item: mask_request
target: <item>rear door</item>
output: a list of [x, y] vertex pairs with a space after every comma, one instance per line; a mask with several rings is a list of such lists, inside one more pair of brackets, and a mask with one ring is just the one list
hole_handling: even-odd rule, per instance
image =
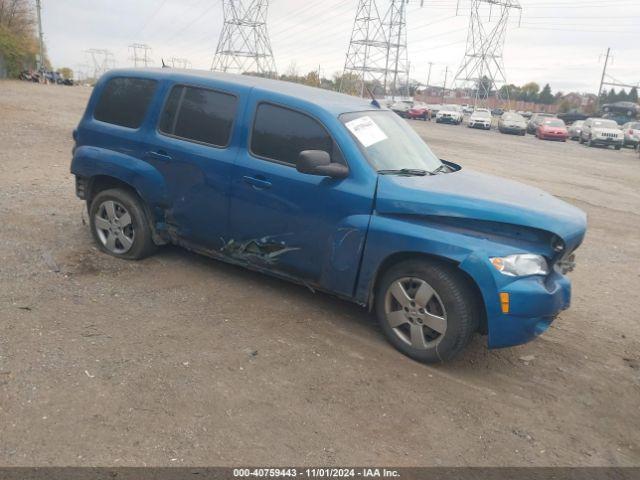
[[260, 269], [270, 270], [349, 297], [353, 292], [373, 204], [375, 189], [375, 175], [358, 178], [357, 169], [350, 168], [350, 175], [344, 179], [308, 175], [296, 171], [296, 164], [299, 153], [305, 150], [323, 150], [329, 152], [333, 162], [348, 163], [335, 135], [346, 137], [346, 132], [338, 131], [338, 119], [325, 123], [311, 112], [301, 107], [294, 108], [265, 99], [256, 91], [249, 102], [246, 129], [249, 134], [247, 148], [240, 151], [233, 176], [230, 221], [232, 236], [227, 242], [226, 253], [236, 260]]
[[165, 178], [169, 192], [171, 208], [166, 212], [167, 226], [174, 236], [190, 243], [210, 249], [218, 249], [228, 233], [229, 191], [233, 164], [237, 155], [237, 119], [245, 98], [241, 92], [226, 88], [219, 89], [195, 85], [175, 84], [170, 87], [163, 106], [151, 146], [146, 153], [146, 160], [157, 168]]

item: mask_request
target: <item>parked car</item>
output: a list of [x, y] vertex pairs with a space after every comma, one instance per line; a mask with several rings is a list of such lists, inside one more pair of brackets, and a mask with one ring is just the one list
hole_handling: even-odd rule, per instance
[[536, 138], [543, 140], [556, 140], [566, 142], [568, 138], [568, 131], [565, 124], [562, 120], [555, 118], [551, 118], [549, 119], [545, 119], [538, 125], [536, 133]]
[[424, 104], [415, 104], [408, 112], [408, 118], [416, 120], [425, 120], [423, 121], [431, 120], [431, 113], [428, 106]]
[[614, 146], [615, 150], [620, 150], [624, 143], [624, 134], [616, 122], [610, 119], [594, 118], [588, 118], [583, 125], [579, 141], [582, 144], [586, 142], [589, 147], [596, 146]]
[[473, 113], [474, 111], [474, 107], [471, 105], [465, 104], [467, 105], [462, 105], [462, 109], [464, 114], [469, 115]]
[[431, 118], [432, 118], [437, 115], [441, 108], [442, 110], [443, 105], [437, 104], [429, 104], [427, 105], [431, 113]]
[[531, 117], [527, 125], [527, 133], [535, 135], [538, 127], [542, 121], [546, 118], [556, 118], [554, 114], [540, 113], [534, 113]]
[[461, 107], [458, 105], [443, 105], [436, 115], [436, 123], [448, 123], [456, 125], [460, 125], [464, 118], [464, 114]]
[[509, 133], [516, 134], [524, 136], [526, 133], [527, 123], [524, 117], [517, 113], [509, 112], [505, 112], [502, 116], [499, 121], [498, 126], [498, 130], [502, 133]]
[[640, 122], [629, 122], [621, 127], [624, 135], [624, 146], [629, 146], [634, 147], [638, 146], [638, 137], [640, 137]]
[[569, 138], [572, 140], [578, 140], [580, 137], [582, 129], [584, 122], [583, 120], [578, 120], [573, 123], [568, 129]]
[[491, 110], [491, 114], [494, 116], [501, 116], [505, 113], [503, 109], [501, 108], [495, 108]]
[[413, 106], [413, 102], [409, 101], [400, 101], [392, 104], [390, 108], [394, 112], [403, 118], [409, 118], [409, 111]]
[[588, 116], [579, 112], [575, 111], [570, 112], [562, 113], [557, 114], [557, 118], [559, 118], [564, 121], [567, 126], [571, 125], [577, 121], [582, 121], [587, 120]]
[[[545, 331], [559, 312], [569, 307], [572, 287], [566, 273], [574, 267], [574, 253], [585, 237], [586, 217], [582, 211], [538, 189], [441, 161], [412, 129], [394, 113], [366, 100], [292, 83], [248, 76], [169, 69], [128, 69], [106, 72], [97, 83], [74, 135], [72, 167], [78, 197], [87, 203], [90, 232], [101, 251], [120, 259], [137, 260], [152, 254], [159, 245], [171, 244], [344, 298], [375, 311], [385, 336], [398, 350], [419, 361], [444, 362], [459, 353], [477, 331], [487, 333], [491, 349], [528, 342]], [[259, 321], [260, 307], [255, 304], [254, 314]]]
[[487, 130], [491, 130], [492, 119], [491, 112], [486, 109], [476, 109], [470, 117], [468, 121], [468, 128], [481, 128]]

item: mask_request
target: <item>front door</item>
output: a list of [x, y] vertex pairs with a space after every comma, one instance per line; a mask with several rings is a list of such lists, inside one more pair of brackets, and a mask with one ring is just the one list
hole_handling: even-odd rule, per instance
[[329, 152], [333, 162], [346, 163], [341, 150], [327, 128], [318, 120], [307, 113], [254, 99], [250, 100], [249, 114], [246, 123], [248, 148], [239, 153], [232, 181], [232, 198], [230, 208], [230, 230], [234, 236], [226, 240], [225, 253], [238, 261], [294, 278], [312, 286], [349, 296], [353, 291], [372, 210], [375, 182], [356, 181], [352, 171], [346, 179], [340, 179], [302, 174], [295, 169], [299, 152], [306, 150], [323, 150]]

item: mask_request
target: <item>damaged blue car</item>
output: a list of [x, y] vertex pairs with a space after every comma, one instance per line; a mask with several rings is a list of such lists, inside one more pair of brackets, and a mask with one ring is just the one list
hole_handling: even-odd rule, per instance
[[526, 343], [544, 332], [558, 314], [570, 306], [571, 286], [566, 274], [574, 267], [574, 254], [586, 234], [585, 213], [540, 190], [505, 179], [478, 173], [437, 157], [405, 121], [373, 102], [324, 90], [255, 77], [164, 69], [113, 70], [99, 79], [76, 131], [71, 172], [76, 176], [76, 194], [88, 204], [91, 233], [102, 251], [119, 258], [137, 260], [152, 254], [160, 244], [175, 244], [202, 254], [276, 276], [353, 301], [374, 311], [389, 342], [407, 356], [423, 362], [445, 362], [460, 353], [476, 333], [486, 334], [490, 349]]

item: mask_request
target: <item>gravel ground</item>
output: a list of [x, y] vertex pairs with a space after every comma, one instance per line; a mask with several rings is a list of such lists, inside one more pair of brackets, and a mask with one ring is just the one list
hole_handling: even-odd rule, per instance
[[366, 312], [346, 302], [173, 248], [164, 248], [152, 258], [132, 264], [98, 253], [83, 220], [84, 205], [76, 199], [69, 169], [72, 130], [82, 113], [91, 89], [0, 82], [0, 465], [334, 465], [369, 464], [403, 466], [444, 465], [554, 465], [621, 466], [640, 465], [640, 270], [640, 159], [630, 150], [589, 149], [571, 141], [565, 144], [422, 122], [411, 123], [441, 157], [471, 168], [537, 185], [589, 212], [589, 235], [578, 255], [573, 305], [544, 336], [529, 345], [490, 352], [479, 335], [465, 354], [451, 364], [432, 367], [418, 364], [391, 349]]

